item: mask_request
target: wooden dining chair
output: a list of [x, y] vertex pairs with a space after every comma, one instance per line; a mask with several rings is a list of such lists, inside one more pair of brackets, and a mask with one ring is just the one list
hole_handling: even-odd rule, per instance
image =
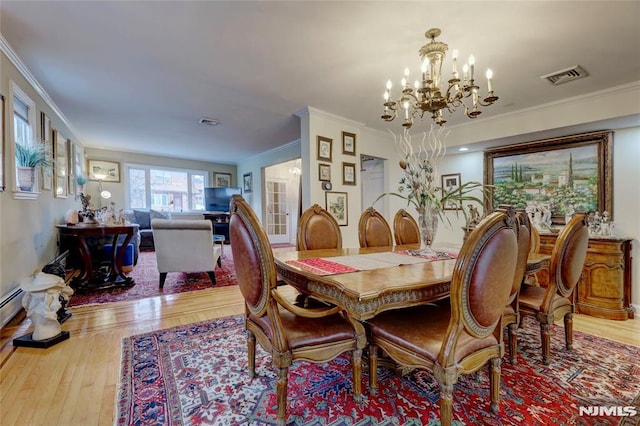
[[550, 357], [550, 344], [551, 328], [557, 319], [564, 317], [565, 344], [567, 350], [572, 350], [573, 334], [573, 314], [575, 310], [573, 291], [580, 278], [587, 254], [589, 239], [586, 217], [583, 213], [574, 216], [559, 233], [550, 257], [549, 280], [546, 287], [527, 285], [523, 286], [519, 295], [519, 310], [522, 317], [528, 316], [535, 318], [540, 324], [542, 355], [543, 364], [548, 364]]
[[395, 241], [396, 245], [415, 244], [420, 244], [421, 239], [419, 228], [414, 218], [404, 209], [400, 209], [394, 216], [393, 227]]
[[297, 250], [338, 249], [342, 248], [342, 236], [340, 227], [333, 215], [317, 204], [315, 204], [305, 210], [298, 222], [297, 239]]
[[490, 215], [472, 231], [463, 245], [455, 264], [451, 282], [450, 304], [432, 304], [383, 312], [366, 322], [369, 337], [370, 377], [370, 390], [372, 394], [377, 394], [377, 365], [379, 348], [400, 366], [430, 370], [438, 381], [440, 389], [440, 413], [442, 425], [449, 426], [452, 421], [452, 409], [453, 389], [459, 375], [473, 373], [490, 362], [490, 388], [491, 410], [496, 414], [499, 404], [501, 355], [505, 352], [502, 337], [502, 315], [511, 291], [517, 260], [517, 241], [513, 226], [513, 211], [503, 212], [496, 211]]
[[[518, 245], [518, 254], [515, 274], [508, 301], [503, 314], [503, 322], [502, 326], [507, 328], [509, 358], [512, 364], [517, 364], [517, 331], [520, 321], [519, 307], [518, 306], [520, 289], [524, 282], [528, 259], [530, 252], [532, 225], [527, 214], [524, 210], [518, 209], [515, 213], [515, 228]], [[510, 206], [500, 206], [498, 210], [510, 209]]]
[[391, 230], [385, 218], [377, 211], [372, 207], [368, 207], [362, 214], [359, 220], [358, 230], [359, 242], [361, 248], [387, 246], [393, 246], [393, 239]]
[[[541, 243], [540, 236], [535, 226], [531, 225], [531, 235], [530, 254], [538, 254], [540, 250], [540, 245]], [[528, 274], [525, 278], [525, 283], [532, 285], [539, 285], [538, 277], [536, 273], [531, 273], [533, 274]]]
[[346, 351], [352, 352], [353, 384], [353, 396], [356, 401], [361, 401], [361, 355], [367, 341], [362, 324], [349, 321], [347, 314], [336, 306], [308, 309], [294, 305], [280, 293], [276, 284], [276, 271], [273, 254], [268, 238], [255, 213], [241, 195], [234, 195], [230, 205], [230, 238], [239, 289], [245, 301], [245, 324], [247, 332], [249, 372], [251, 380], [255, 374], [255, 360], [256, 340], [272, 357], [273, 366], [276, 371], [277, 409], [277, 420], [279, 425], [285, 425], [288, 376], [289, 365], [299, 360], [317, 363], [327, 362]]

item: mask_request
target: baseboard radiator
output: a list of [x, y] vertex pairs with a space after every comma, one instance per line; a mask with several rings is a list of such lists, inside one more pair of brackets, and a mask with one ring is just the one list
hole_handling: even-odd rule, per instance
[[[18, 287], [3, 296], [0, 300], [0, 328], [4, 326], [19, 313], [22, 308], [22, 297], [25, 292]], [[55, 257], [50, 263], [60, 263], [64, 266], [68, 255], [68, 251], [66, 251]]]
[[16, 288], [8, 294], [0, 299], [0, 318], [2, 319], [2, 323], [0, 324], [0, 328], [5, 326], [22, 308], [21, 302], [23, 293], [25, 293], [20, 288]]

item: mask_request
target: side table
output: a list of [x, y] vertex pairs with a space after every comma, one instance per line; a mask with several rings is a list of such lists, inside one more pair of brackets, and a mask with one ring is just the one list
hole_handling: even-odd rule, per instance
[[214, 234], [213, 235], [213, 240], [214, 244], [219, 242], [221, 249], [221, 253], [219, 258], [218, 259], [218, 266], [221, 267], [221, 261], [222, 257], [224, 254], [224, 245], [226, 237], [224, 235]]

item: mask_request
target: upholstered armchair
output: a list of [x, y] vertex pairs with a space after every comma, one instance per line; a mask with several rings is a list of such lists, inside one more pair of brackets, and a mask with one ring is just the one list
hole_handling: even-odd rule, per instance
[[415, 244], [420, 244], [421, 241], [420, 230], [414, 218], [404, 209], [400, 209], [394, 216], [393, 226], [396, 245]]
[[[510, 360], [512, 364], [516, 364], [517, 360], [517, 329], [520, 323], [519, 302], [519, 295], [520, 289], [524, 282], [532, 238], [533, 227], [528, 216], [524, 210], [520, 209], [515, 213], [514, 228], [516, 232], [518, 247], [518, 254], [515, 274], [508, 302], [505, 308], [503, 316], [503, 327], [507, 327], [508, 345]], [[506, 211], [512, 207], [507, 206], [500, 206], [499, 211]]]
[[297, 242], [297, 250], [310, 250], [336, 248], [342, 248], [342, 237], [340, 228], [335, 218], [318, 204], [314, 204], [303, 213], [298, 223]]
[[361, 361], [362, 351], [366, 344], [366, 338], [362, 324], [350, 320], [342, 308], [335, 306], [325, 306], [309, 309], [292, 304], [278, 289], [276, 281], [276, 271], [273, 253], [266, 234], [254, 212], [241, 195], [234, 195], [231, 202], [230, 237], [238, 284], [245, 302], [248, 355], [248, 371], [250, 380], [255, 374], [256, 341], [271, 355], [276, 377], [277, 409], [277, 425], [285, 425], [286, 419], [288, 372], [290, 365], [301, 360], [306, 362], [323, 363], [331, 360], [345, 352], [352, 353], [353, 383], [353, 397], [357, 402], [361, 402]]
[[360, 248], [370, 247], [393, 246], [393, 239], [391, 230], [385, 218], [377, 211], [372, 207], [368, 207], [362, 214], [359, 221], [358, 230]]
[[208, 220], [184, 220], [162, 219], [151, 219], [151, 226], [153, 233], [158, 270], [160, 274], [160, 288], [163, 287], [168, 272], [207, 272], [213, 284], [217, 283], [214, 272], [216, 264], [220, 265], [221, 248], [213, 244], [212, 222]]
[[543, 364], [548, 364], [551, 356], [551, 329], [557, 319], [563, 318], [564, 323], [565, 345], [567, 350], [572, 350], [573, 336], [573, 314], [575, 310], [575, 304], [573, 295], [575, 287], [580, 279], [585, 262], [589, 243], [589, 237], [586, 218], [584, 214], [578, 214], [573, 217], [560, 232], [557, 238], [551, 254], [549, 270], [549, 281], [546, 287], [534, 286], [525, 284], [520, 291], [518, 305], [521, 317], [526, 316], [535, 318], [540, 326], [542, 353]]
[[450, 304], [432, 304], [384, 312], [367, 321], [369, 336], [369, 383], [371, 394], [377, 394], [377, 378], [378, 354], [379, 348], [402, 367], [427, 369], [432, 372], [440, 387], [440, 407], [441, 425], [452, 425], [454, 385], [460, 375], [473, 373], [489, 363], [491, 411], [498, 413], [500, 391], [501, 359], [504, 352], [502, 337], [502, 315], [511, 291], [517, 260], [517, 241], [513, 226], [513, 214], [496, 211], [489, 216], [472, 231], [464, 243], [455, 264], [451, 282]]

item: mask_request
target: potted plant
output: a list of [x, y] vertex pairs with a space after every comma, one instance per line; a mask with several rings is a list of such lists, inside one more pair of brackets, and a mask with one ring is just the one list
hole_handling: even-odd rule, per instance
[[18, 188], [22, 191], [32, 192], [35, 179], [35, 168], [40, 167], [46, 168], [51, 167], [51, 161], [47, 154], [46, 146], [43, 142], [37, 141], [33, 141], [28, 143], [22, 143], [16, 142], [15, 146], [16, 158]]

